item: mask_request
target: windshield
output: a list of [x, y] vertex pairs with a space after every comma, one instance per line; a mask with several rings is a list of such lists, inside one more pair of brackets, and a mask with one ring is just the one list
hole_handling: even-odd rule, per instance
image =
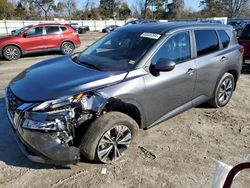
[[87, 49], [79, 56], [78, 61], [80, 63], [90, 64], [95, 67], [101, 70], [109, 71], [116, 70], [127, 70], [132, 69], [159, 39], [161, 35], [152, 33], [133, 32], [118, 30], [116, 30], [110, 34], [106, 35], [106, 36], [95, 43]]
[[16, 36], [20, 34], [24, 31], [30, 27], [32, 26], [26, 26], [24, 27], [23, 27], [15, 31], [16, 32], [12, 35]]

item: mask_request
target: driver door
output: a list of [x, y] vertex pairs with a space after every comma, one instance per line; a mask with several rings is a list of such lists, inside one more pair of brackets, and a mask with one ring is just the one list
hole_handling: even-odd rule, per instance
[[187, 103], [192, 100], [193, 94], [196, 78], [196, 74], [194, 60], [191, 59], [191, 51], [190, 34], [189, 30], [184, 32], [180, 32], [169, 37], [159, 49], [156, 53], [151, 60], [151, 64], [156, 64], [160, 58], [166, 58], [171, 60], [175, 62], [176, 64], [174, 69], [168, 72], [160, 72], [147, 74], [145, 77], [146, 90], [145, 94], [145, 98], [147, 118], [148, 125], [157, 124], [161, 119], [164, 120], [165, 115], [170, 112], [175, 110], [179, 107], [183, 109], [182, 107], [184, 104], [188, 104], [184, 107], [192, 107], [191, 103]]
[[24, 51], [38, 51], [46, 49], [46, 45], [43, 37], [44, 31], [43, 32], [44, 28], [42, 27], [31, 27], [24, 35], [24, 37], [22, 41], [22, 44]]

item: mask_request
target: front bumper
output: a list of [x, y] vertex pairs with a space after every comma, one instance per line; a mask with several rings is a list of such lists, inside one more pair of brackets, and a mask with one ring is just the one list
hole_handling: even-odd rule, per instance
[[[60, 165], [74, 164], [80, 161], [80, 155], [79, 148], [73, 146], [69, 146], [67, 143], [61, 143], [58, 137], [57, 132], [44, 132], [33, 130], [26, 129], [22, 128], [22, 122], [21, 118], [13, 118], [7, 109], [8, 118], [12, 126], [13, 131], [15, 135], [16, 140], [21, 150], [25, 155], [26, 157], [32, 161], [42, 163]], [[7, 106], [8, 109], [8, 105]]]
[[51, 134], [47, 133], [43, 133], [35, 131], [25, 130], [27, 129], [17, 130], [12, 126], [15, 136], [17, 142], [19, 147], [26, 157], [32, 161], [40, 163], [42, 163], [60, 165], [74, 164], [80, 161], [80, 158], [79, 149], [73, 146], [69, 146], [66, 144], [61, 144], [57, 141], [55, 133]]

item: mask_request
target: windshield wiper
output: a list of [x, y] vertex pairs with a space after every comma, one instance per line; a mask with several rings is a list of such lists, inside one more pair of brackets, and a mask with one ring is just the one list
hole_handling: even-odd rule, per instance
[[101, 70], [97, 65], [83, 61], [81, 61], [77, 60], [78, 63], [81, 64], [85, 65], [91, 68], [93, 68], [97, 70]]

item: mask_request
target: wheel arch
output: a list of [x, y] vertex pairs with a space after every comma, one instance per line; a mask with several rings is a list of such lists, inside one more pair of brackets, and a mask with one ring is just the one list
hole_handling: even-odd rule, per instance
[[235, 81], [235, 85], [234, 90], [236, 89], [237, 82], [240, 74], [238, 70], [238, 67], [236, 66], [232, 66], [228, 67], [227, 69], [225, 69], [222, 71], [221, 72], [219, 75], [219, 76], [214, 87], [213, 96], [214, 96], [217, 86], [219, 83], [221, 79], [225, 73], [229, 73], [233, 75]]
[[1, 51], [1, 55], [3, 55], [3, 53], [4, 49], [8, 46], [13, 46], [17, 47], [20, 51], [21, 52], [21, 56], [25, 55], [24, 54], [24, 52], [22, 48], [20, 47], [22, 46], [18, 46], [20, 45], [13, 43], [9, 43], [11, 44], [7, 44], [3, 46]]
[[231, 69], [226, 72], [232, 74], [234, 78], [235, 84], [234, 91], [236, 88], [237, 82], [239, 77], [239, 73], [236, 71], [238, 70], [232, 69]]
[[135, 100], [127, 99], [122, 99], [112, 98], [110, 99], [109, 99], [106, 105], [103, 110], [107, 112], [113, 111], [117, 111], [123, 113], [127, 115], [136, 121], [139, 127], [140, 128], [144, 128], [145, 122], [141, 107], [140, 106]]
[[68, 39], [66, 39], [62, 41], [60, 47], [61, 49], [62, 44], [65, 42], [69, 42], [73, 44], [75, 49], [75, 44], [72, 40]]

